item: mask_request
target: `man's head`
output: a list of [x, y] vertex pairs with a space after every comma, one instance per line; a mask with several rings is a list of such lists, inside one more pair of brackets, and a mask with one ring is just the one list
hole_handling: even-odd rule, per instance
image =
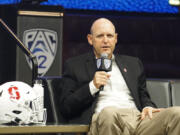
[[87, 35], [88, 40], [89, 44], [93, 46], [95, 55], [98, 59], [100, 57], [102, 53], [107, 53], [109, 58], [113, 57], [112, 56], [112, 54], [115, 48], [115, 46], [117, 42], [117, 33], [115, 32], [115, 28], [111, 21], [105, 18], [101, 18], [94, 21], [94, 22], [91, 27], [91, 33]]

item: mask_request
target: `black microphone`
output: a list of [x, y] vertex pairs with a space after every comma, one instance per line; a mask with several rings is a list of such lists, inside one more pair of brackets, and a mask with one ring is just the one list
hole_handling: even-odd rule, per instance
[[[108, 72], [112, 70], [112, 61], [108, 58], [108, 54], [106, 53], [102, 53], [100, 58], [96, 60], [98, 61], [96, 61], [97, 67], [97, 71], [103, 71]], [[102, 84], [99, 88], [100, 91], [104, 89], [104, 87]]]

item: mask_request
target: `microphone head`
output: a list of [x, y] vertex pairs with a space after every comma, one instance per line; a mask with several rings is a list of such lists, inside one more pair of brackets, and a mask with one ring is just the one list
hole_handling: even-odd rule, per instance
[[100, 58], [98, 59], [97, 60], [97, 70], [100, 71], [105, 71], [106, 72], [111, 71], [112, 66], [112, 62], [111, 61], [108, 57], [108, 54], [106, 53], [102, 53]]
[[102, 58], [108, 59], [108, 54], [106, 53], [102, 53], [101, 55], [101, 59]]

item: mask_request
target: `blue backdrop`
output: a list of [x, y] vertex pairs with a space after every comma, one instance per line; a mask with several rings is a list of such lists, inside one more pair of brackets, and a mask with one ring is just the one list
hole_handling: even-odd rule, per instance
[[[44, 2], [41, 4], [50, 5], [61, 5], [66, 9], [85, 9], [94, 10], [113, 10], [117, 11], [134, 12], [139, 12], [158, 13], [178, 13], [178, 8], [174, 6], [169, 5], [168, 0], [48, 0], [48, 2]], [[0, 4], [8, 4], [17, 3], [21, 1], [22, 0], [0, 0]]]

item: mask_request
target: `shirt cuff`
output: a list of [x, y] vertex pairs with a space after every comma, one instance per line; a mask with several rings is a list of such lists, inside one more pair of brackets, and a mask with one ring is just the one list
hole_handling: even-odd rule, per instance
[[96, 88], [92, 80], [89, 84], [90, 92], [92, 96], [93, 94], [93, 96], [100, 90]]
[[154, 108], [150, 106], [147, 106], [142, 109], [149, 108]]

